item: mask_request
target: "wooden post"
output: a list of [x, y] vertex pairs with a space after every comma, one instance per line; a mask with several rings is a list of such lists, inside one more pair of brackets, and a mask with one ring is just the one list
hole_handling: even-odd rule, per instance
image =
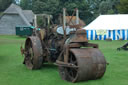
[[64, 35], [64, 39], [66, 39], [66, 16], [65, 18], [66, 14], [66, 8], [63, 8], [63, 27]]
[[34, 22], [35, 24], [34, 23], [36, 29], [37, 27], [37, 15], [35, 15], [34, 18]]
[[79, 12], [77, 8], [76, 9], [76, 24], [79, 24]]
[[49, 34], [50, 30], [50, 15], [48, 15], [47, 17], [48, 23], [47, 21], [48, 27], [47, 25], [48, 29], [47, 27], [48, 31]]

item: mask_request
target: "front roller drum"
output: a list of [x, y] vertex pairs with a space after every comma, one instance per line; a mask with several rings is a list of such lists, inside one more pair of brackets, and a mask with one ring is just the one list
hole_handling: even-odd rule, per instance
[[70, 49], [68, 61], [68, 63], [72, 63], [72, 66], [77, 66], [75, 67], [69, 67], [63, 66], [59, 66], [59, 71], [62, 78], [62, 79], [72, 82], [85, 81], [89, 80], [93, 80], [101, 78], [104, 74], [106, 69], [106, 61], [103, 54], [97, 49], [99, 48], [73, 48], [71, 49]]

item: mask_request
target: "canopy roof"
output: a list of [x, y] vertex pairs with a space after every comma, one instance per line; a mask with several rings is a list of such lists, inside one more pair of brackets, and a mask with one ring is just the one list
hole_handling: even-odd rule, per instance
[[104, 30], [108, 30], [123, 29], [128, 29], [128, 14], [115, 14], [113, 15], [101, 15], [98, 17], [88, 25], [83, 28], [89, 30], [94, 30], [92, 29], [96, 30], [100, 30], [100, 29]]

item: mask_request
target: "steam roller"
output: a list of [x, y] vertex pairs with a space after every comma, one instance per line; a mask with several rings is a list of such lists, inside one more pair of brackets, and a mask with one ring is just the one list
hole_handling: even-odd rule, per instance
[[106, 61], [103, 54], [101, 52], [98, 48], [98, 45], [96, 44], [88, 43], [88, 41], [86, 37], [86, 33], [85, 30], [81, 29], [79, 30], [77, 30], [76, 35], [75, 37], [68, 41], [70, 43], [66, 44], [66, 49], [64, 54], [62, 55], [61, 56], [60, 60], [57, 60], [56, 63], [58, 63], [59, 68], [59, 72], [62, 78], [62, 79], [73, 82], [83, 81], [99, 79], [103, 76], [106, 70]]
[[43, 66], [46, 62], [51, 63], [51, 62], [58, 66], [59, 72], [60, 75], [62, 79], [71, 82], [78, 82], [83, 81], [94, 80], [102, 78], [106, 70], [106, 65], [107, 63], [104, 56], [100, 50], [99, 51], [98, 46], [97, 44], [89, 43], [87, 39], [86, 32], [87, 31], [83, 29], [79, 26], [81, 25], [70, 25], [67, 27], [65, 27], [66, 29], [65, 31], [64, 27], [59, 27], [57, 26], [50, 28], [45, 28], [38, 30], [36, 30], [34, 31], [32, 36], [30, 36], [26, 39], [24, 49], [22, 46], [21, 48], [21, 52], [23, 56], [24, 54], [24, 59], [23, 63], [27, 68], [32, 70], [35, 69], [39, 69], [42, 67], [44, 70]]

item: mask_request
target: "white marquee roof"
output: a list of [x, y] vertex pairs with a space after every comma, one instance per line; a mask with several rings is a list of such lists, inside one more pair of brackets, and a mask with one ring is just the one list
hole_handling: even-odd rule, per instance
[[122, 29], [128, 29], [128, 14], [116, 14], [112, 15], [101, 15], [98, 17], [88, 25], [83, 28], [88, 30], [90, 29], [91, 30], [95, 29], [93, 30], [101, 30], [99, 29], [105, 30], [110, 29], [108, 30]]

